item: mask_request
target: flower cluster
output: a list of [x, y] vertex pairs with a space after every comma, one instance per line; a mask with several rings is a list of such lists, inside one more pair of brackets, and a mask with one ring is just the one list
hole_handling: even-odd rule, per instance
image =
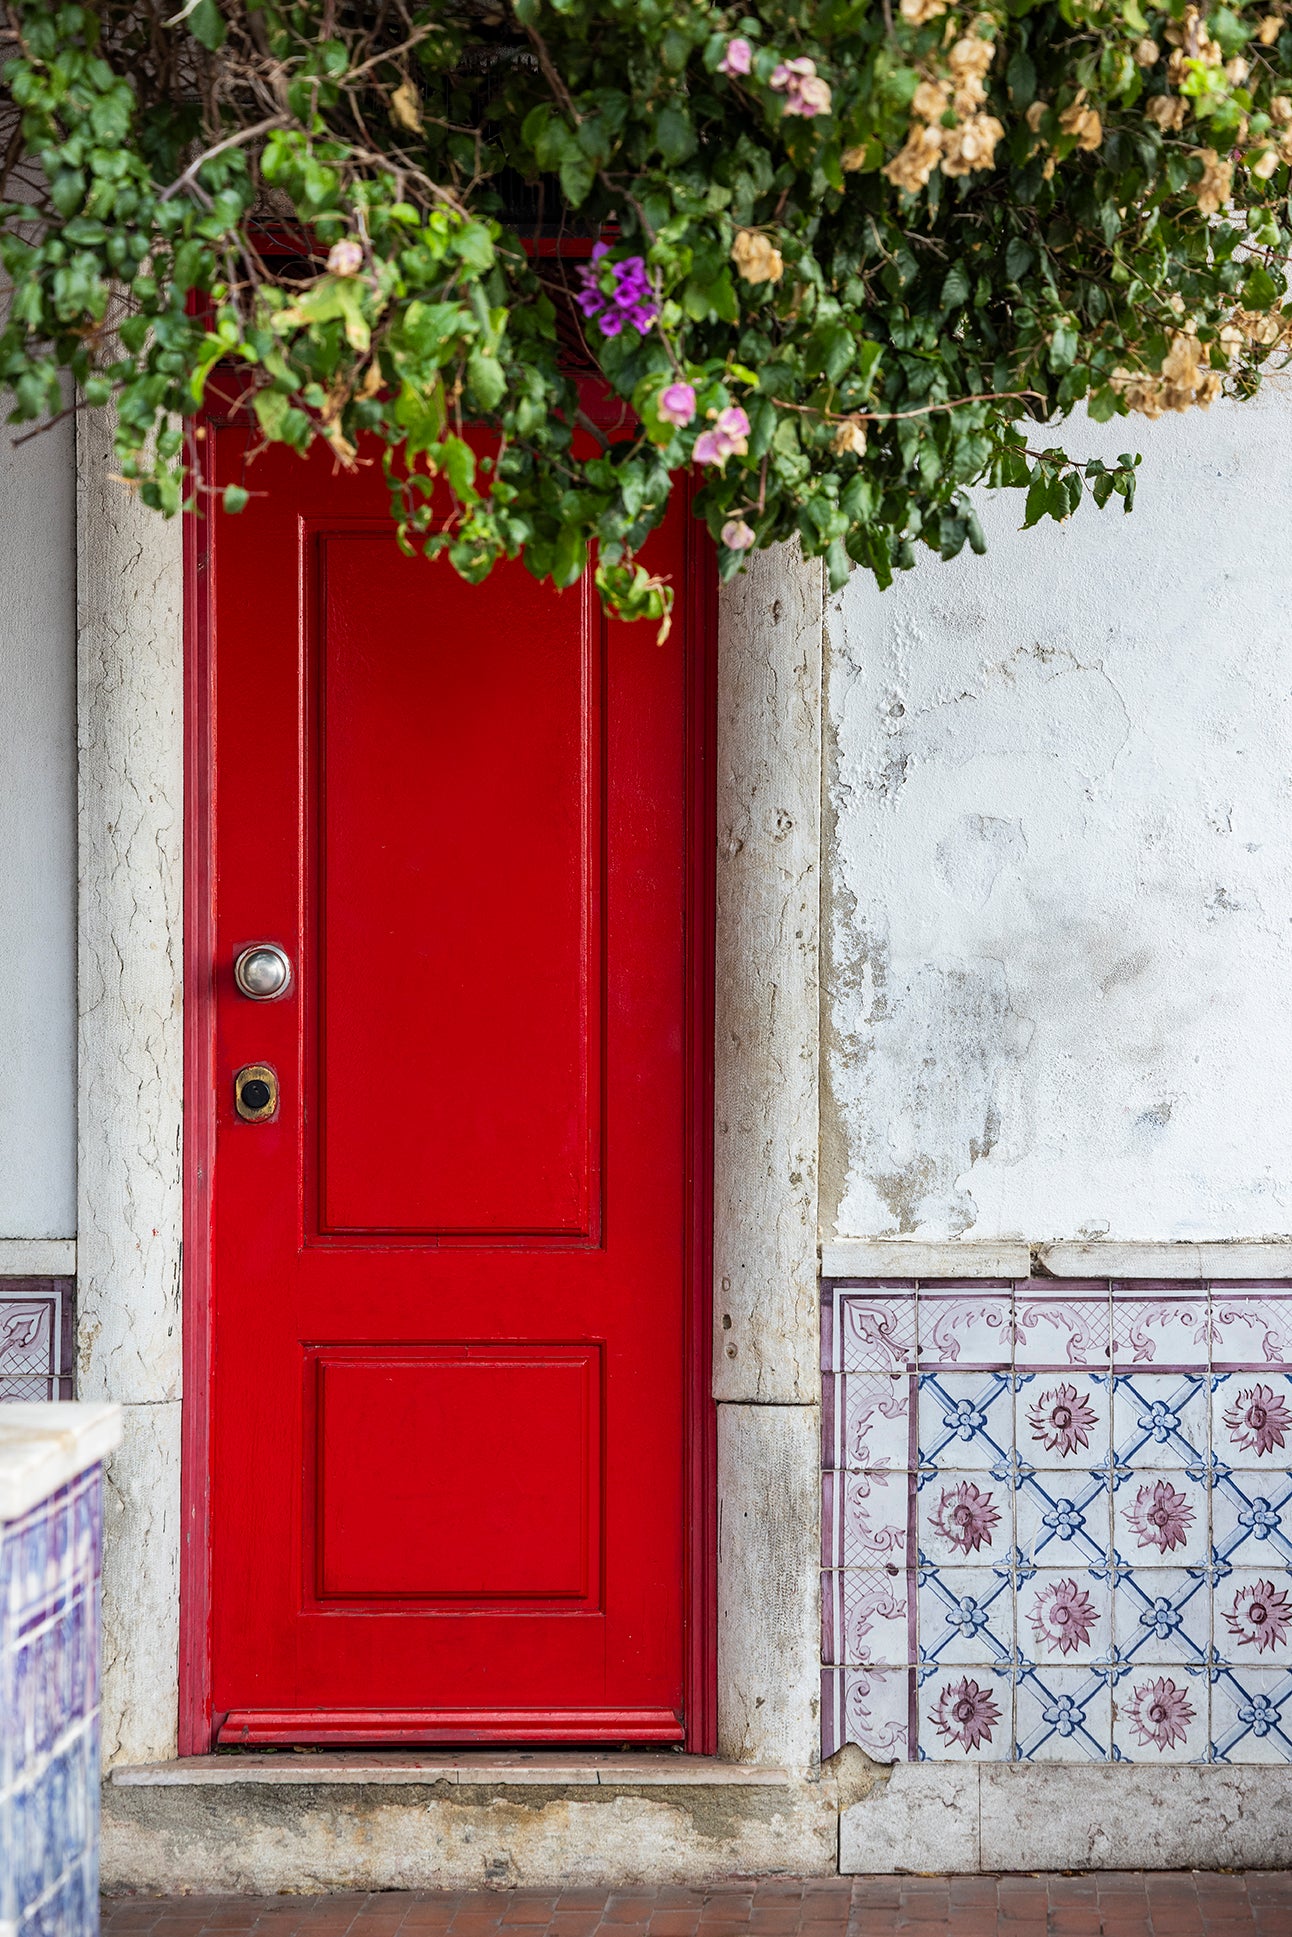
[[771, 89], [784, 95], [783, 115], [810, 118], [831, 113], [832, 91], [828, 83], [817, 74], [816, 64], [812, 59], [804, 57], [782, 62], [775, 68], [770, 79]]
[[1181, 412], [1194, 405], [1206, 409], [1221, 392], [1221, 374], [1209, 366], [1206, 348], [1190, 330], [1182, 330], [1173, 334], [1168, 352], [1158, 373], [1129, 371], [1120, 366], [1114, 371], [1113, 382], [1129, 408], [1153, 420], [1168, 411]]
[[[1000, 119], [983, 111], [987, 98], [985, 77], [995, 57], [995, 43], [973, 33], [955, 40], [947, 54], [947, 77], [920, 82], [911, 102], [912, 119], [904, 146], [881, 171], [890, 182], [910, 195], [926, 187], [936, 167], [947, 177], [956, 178], [994, 166], [996, 147], [1006, 133]], [[943, 126], [944, 118], [952, 109], [957, 117], [953, 126]]]
[[578, 277], [582, 287], [575, 300], [586, 319], [596, 318], [603, 337], [618, 336], [626, 323], [643, 334], [653, 326], [659, 314], [659, 307], [651, 287], [644, 259], [640, 256], [631, 256], [611, 265], [611, 287], [604, 287], [602, 261], [609, 253], [609, 245], [600, 241], [594, 246], [591, 262], [578, 268]]
[[693, 451], [694, 462], [701, 465], [724, 465], [728, 457], [747, 453], [751, 425], [745, 410], [738, 406], [729, 406], [716, 414], [712, 427], [702, 432], [696, 440]]

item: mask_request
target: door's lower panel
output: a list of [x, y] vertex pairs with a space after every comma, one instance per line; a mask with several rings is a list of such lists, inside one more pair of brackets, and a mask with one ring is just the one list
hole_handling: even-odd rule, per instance
[[685, 1727], [676, 1713], [669, 1709], [531, 1708], [495, 1709], [444, 1708], [396, 1710], [231, 1710], [217, 1731], [217, 1744], [251, 1746], [271, 1744], [348, 1746], [405, 1745], [459, 1745], [482, 1742], [572, 1744], [637, 1742], [668, 1743], [684, 1741]]

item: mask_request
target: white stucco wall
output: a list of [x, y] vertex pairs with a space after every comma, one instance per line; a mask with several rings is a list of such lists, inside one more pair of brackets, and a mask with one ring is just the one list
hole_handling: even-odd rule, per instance
[[826, 1097], [822, 1197], [824, 1235], [1148, 1239], [1256, 1237], [1292, 1231], [1292, 481], [1292, 395], [1159, 422], [1072, 427], [1070, 450], [1144, 452], [1136, 512], [1084, 508], [1067, 525], [1022, 533], [1020, 493], [987, 505], [988, 556], [944, 564], [931, 556], [884, 595], [858, 575], [829, 617]]
[[75, 479], [73, 426], [69, 421], [15, 450], [12, 429], [0, 426], [0, 1039], [4, 1078], [0, 1086], [0, 1239], [67, 1239], [76, 1233], [76, 780]]

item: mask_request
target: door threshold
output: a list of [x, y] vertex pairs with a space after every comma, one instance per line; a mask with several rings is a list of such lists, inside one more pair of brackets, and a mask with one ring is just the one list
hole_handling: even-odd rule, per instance
[[260, 1784], [275, 1786], [332, 1784], [489, 1786], [610, 1787], [658, 1786], [785, 1787], [790, 1782], [786, 1770], [726, 1761], [713, 1757], [643, 1751], [595, 1753], [515, 1749], [436, 1754], [395, 1751], [319, 1751], [241, 1752], [203, 1755], [112, 1768], [109, 1779], [116, 1787], [173, 1787]]

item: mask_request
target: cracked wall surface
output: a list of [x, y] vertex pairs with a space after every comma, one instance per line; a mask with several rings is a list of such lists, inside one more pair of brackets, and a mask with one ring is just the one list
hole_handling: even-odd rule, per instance
[[1292, 649], [1292, 570], [1284, 535], [1292, 398], [1152, 423], [1072, 424], [1067, 448], [1107, 456], [1129, 446], [1144, 451], [1137, 508], [1129, 518], [1084, 507], [1067, 525], [1020, 533], [1021, 496], [1008, 492], [985, 508], [990, 554], [944, 564], [930, 555], [882, 595], [860, 574], [831, 605], [828, 621], [828, 837], [822, 1223], [826, 1236], [951, 1238], [1244, 1238], [1292, 1231], [1292, 1187], [1282, 1155], [1292, 1133]]

